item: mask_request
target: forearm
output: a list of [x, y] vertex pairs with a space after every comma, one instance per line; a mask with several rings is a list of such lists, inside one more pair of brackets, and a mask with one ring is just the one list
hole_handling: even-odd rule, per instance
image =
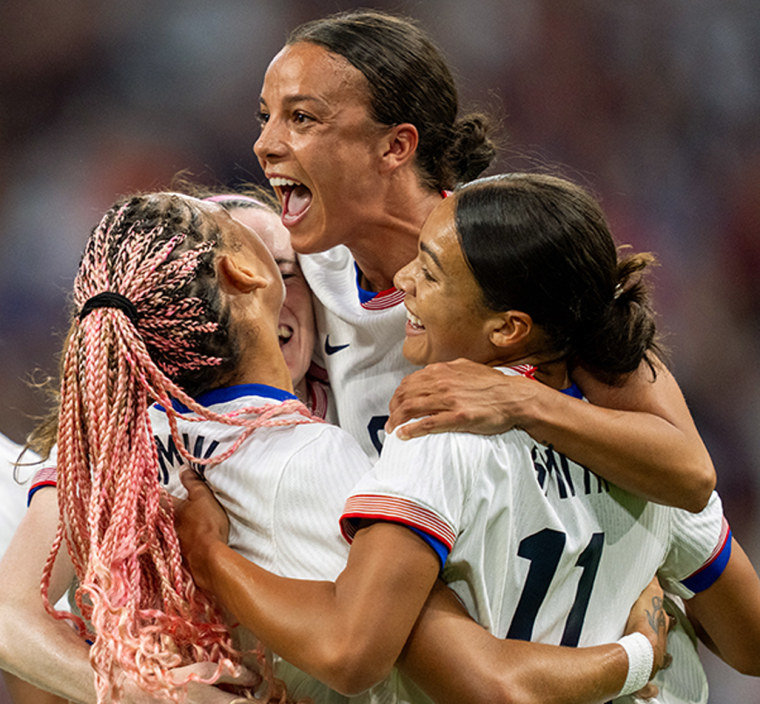
[[[93, 671], [89, 661], [89, 648], [66, 623], [54, 620], [43, 611], [33, 616], [27, 610], [4, 600], [0, 612], [0, 668], [39, 688], [73, 701], [85, 704], [94, 704], [96, 700]], [[37, 593], [31, 593], [29, 599], [39, 598]]]
[[349, 694], [357, 693], [383, 679], [391, 670], [435, 579], [439, 565], [431, 549], [406, 528], [382, 522], [360, 530], [350, 553], [346, 568], [334, 583], [282, 578], [259, 568], [218, 540], [208, 540], [205, 545], [197, 541], [187, 553], [194, 576], [201, 586], [212, 591], [241, 624], [255, 632], [260, 641], [291, 663], [337, 690]]
[[462, 701], [487, 704], [585, 704], [608, 701], [620, 692], [628, 673], [628, 658], [623, 648], [616, 644], [576, 649], [512, 640], [497, 639], [473, 621], [465, 617], [461, 609], [444, 588], [437, 588], [421, 615], [398, 664], [402, 671], [411, 678], [438, 704], [455, 704]]
[[405, 377], [390, 403], [388, 430], [414, 418], [419, 419], [398, 429], [399, 438], [408, 438], [432, 432], [455, 431], [488, 434], [502, 433], [515, 427], [524, 429], [540, 442], [553, 445], [557, 450], [607, 479], [647, 499], [695, 511], [705, 507], [715, 483], [714, 469], [676, 382], [664, 367], [658, 366], [656, 381], [646, 365], [632, 373], [618, 387], [605, 384], [581, 369], [573, 370], [573, 377], [592, 404], [572, 398], [544, 384], [519, 376], [510, 376], [480, 364], [461, 359], [453, 362], [434, 364]]
[[691, 437], [661, 417], [649, 413], [615, 410], [580, 401], [571, 397], [555, 395], [537, 394], [529, 418], [523, 420], [523, 427], [534, 439], [548, 445], [622, 488], [655, 502], [695, 511], [703, 508], [712, 488], [714, 475], [709, 458], [698, 436]]

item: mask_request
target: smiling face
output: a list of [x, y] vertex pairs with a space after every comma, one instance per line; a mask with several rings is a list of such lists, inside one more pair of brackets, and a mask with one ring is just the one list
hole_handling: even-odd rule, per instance
[[266, 73], [261, 95], [261, 133], [254, 146], [259, 162], [282, 204], [282, 223], [290, 230], [293, 249], [303, 253], [322, 251], [338, 244], [348, 244], [366, 218], [369, 201], [377, 195], [378, 171], [384, 135], [388, 129], [370, 118], [368, 90], [364, 76], [345, 59], [315, 44], [300, 42], [284, 47], [272, 61]]
[[395, 275], [395, 286], [404, 291], [408, 316], [403, 347], [404, 356], [414, 364], [423, 365], [435, 362], [450, 361], [460, 357], [487, 364], [496, 361], [497, 354], [488, 337], [499, 319], [498, 315], [483, 304], [481, 291], [463, 256], [455, 225], [455, 197], [449, 197], [436, 207], [425, 223], [420, 234], [418, 256]]
[[315, 336], [315, 325], [311, 293], [291, 246], [289, 233], [282, 225], [277, 214], [263, 208], [254, 207], [250, 208], [236, 208], [229, 211], [231, 215], [256, 233], [274, 258], [285, 285], [285, 300], [280, 312], [278, 330], [281, 349], [295, 386], [303, 379], [310, 365]]

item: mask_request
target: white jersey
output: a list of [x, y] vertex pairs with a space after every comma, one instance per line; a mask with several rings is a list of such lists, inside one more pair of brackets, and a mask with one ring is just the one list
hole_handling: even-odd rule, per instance
[[[351, 437], [335, 426], [316, 422], [307, 424], [257, 428], [231, 457], [216, 466], [198, 467], [230, 518], [229, 545], [243, 556], [275, 574], [292, 578], [334, 580], [345, 566], [349, 549], [338, 530], [338, 522], [344, 500], [357, 480], [369, 469], [371, 463]], [[315, 703], [362, 702], [396, 702], [391, 682], [381, 683], [365, 694], [350, 698], [338, 694], [284, 661], [276, 659], [276, 675], [286, 683], [293, 698], [311, 697]], [[245, 408], [277, 404], [295, 397], [284, 391], [261, 385], [244, 385], [211, 391], [198, 397], [198, 402], [218, 413], [227, 413]], [[185, 446], [194, 456], [206, 458], [224, 452], [240, 435], [242, 428], [209, 421], [192, 422], [179, 419], [178, 427]], [[174, 494], [185, 495], [178, 476], [185, 463], [171, 437], [165, 412], [155, 405], [150, 411], [159, 457], [161, 482]]]
[[28, 451], [20, 458], [22, 447], [0, 433], [0, 558], [4, 554], [25, 512], [29, 479], [35, 470], [21, 465], [16, 471], [15, 463], [20, 460], [23, 465], [36, 463], [40, 461], [33, 452]]
[[342, 528], [349, 541], [360, 518], [396, 521], [426, 533], [443, 558], [442, 578], [457, 592], [471, 615], [494, 635], [571, 646], [593, 645], [616, 640], [623, 632], [631, 606], [658, 570], [671, 591], [686, 598], [702, 587], [699, 576], [686, 579], [708, 564], [720, 568], [730, 544], [720, 502], [716, 494], [702, 513], [694, 514], [654, 504], [630, 495], [548, 447], [536, 443], [524, 431], [514, 430], [494, 437], [452, 432], [403, 441], [390, 435], [376, 467], [357, 484], [343, 511]]
[[403, 358], [402, 349], [406, 316], [402, 292], [393, 288], [375, 295], [367, 294], [358, 287], [356, 263], [347, 247], [340, 245], [325, 252], [299, 256], [299, 262], [315, 299], [315, 313], [318, 333], [314, 361], [326, 369], [333, 394], [336, 415], [328, 417], [353, 436], [368, 455], [374, 458], [378, 457], [384, 438], [384, 424], [388, 417], [388, 405], [393, 393], [403, 378], [416, 368]]

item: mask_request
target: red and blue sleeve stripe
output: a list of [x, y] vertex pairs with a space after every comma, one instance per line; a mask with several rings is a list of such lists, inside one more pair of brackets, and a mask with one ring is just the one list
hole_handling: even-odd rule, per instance
[[442, 567], [446, 560], [455, 540], [455, 535], [450, 526], [432, 511], [412, 501], [399, 497], [363, 494], [349, 497], [340, 520], [341, 531], [344, 538], [351, 544], [362, 520], [378, 520], [396, 523], [410, 529], [428, 544], [438, 557]]
[[732, 534], [730, 527], [724, 517], [720, 539], [717, 546], [708, 560], [701, 568], [685, 579], [680, 582], [693, 593], [702, 592], [711, 586], [718, 579], [725, 569], [731, 554]]
[[45, 487], [57, 487], [57, 467], [49, 467], [41, 469], [34, 475], [31, 486], [27, 495], [27, 507], [29, 506], [34, 495], [37, 491]]

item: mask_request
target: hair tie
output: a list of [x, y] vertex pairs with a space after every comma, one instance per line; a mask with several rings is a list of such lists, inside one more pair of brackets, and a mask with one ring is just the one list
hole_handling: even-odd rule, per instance
[[137, 309], [133, 303], [127, 298], [121, 294], [115, 292], [107, 291], [95, 295], [88, 299], [83, 306], [78, 316], [79, 320], [81, 320], [92, 311], [97, 308], [116, 308], [122, 310], [135, 325], [139, 317]]

